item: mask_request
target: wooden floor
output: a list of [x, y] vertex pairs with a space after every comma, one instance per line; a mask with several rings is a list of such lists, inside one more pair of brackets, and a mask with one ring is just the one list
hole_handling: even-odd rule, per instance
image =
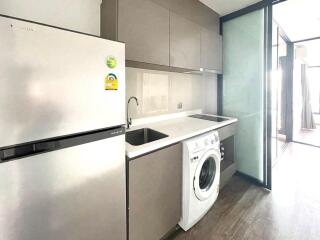
[[287, 149], [274, 169], [273, 174], [273, 190], [270, 192], [262, 188], [256, 186], [237, 176], [234, 176], [230, 183], [221, 191], [218, 199], [214, 206], [206, 216], [195, 226], [187, 232], [179, 231], [170, 239], [181, 240], [186, 239], [193, 240], [210, 240], [229, 239], [236, 240], [240, 239], [249, 240], [262, 240], [266, 239], [285, 240], [320, 240], [320, 148], [316, 148], [304, 145], [296, 144], [289, 144]]
[[295, 141], [308, 144], [315, 146], [316, 146], [320, 147], [320, 129], [301, 129], [299, 133], [295, 134], [294, 138], [294, 142]]

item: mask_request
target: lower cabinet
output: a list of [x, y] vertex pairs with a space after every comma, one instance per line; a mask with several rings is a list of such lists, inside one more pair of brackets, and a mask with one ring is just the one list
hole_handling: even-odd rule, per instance
[[177, 144], [129, 161], [129, 240], [141, 240], [145, 239], [152, 240], [157, 240], [161, 238], [179, 222], [181, 215], [181, 211], [182, 171], [182, 144]]
[[228, 125], [221, 128], [217, 129], [219, 134], [220, 142], [220, 146], [221, 154], [222, 154], [224, 158], [221, 162], [220, 169], [221, 172], [220, 177], [220, 189], [222, 189], [230, 180], [235, 173], [236, 172], [235, 153], [235, 136], [237, 132], [238, 123], [234, 123], [229, 125]]
[[234, 136], [231, 136], [221, 142], [221, 149], [222, 147], [221, 152], [223, 152], [223, 160], [221, 163], [221, 172], [228, 168], [231, 165], [235, 163], [235, 158], [234, 153], [235, 155], [234, 146]]

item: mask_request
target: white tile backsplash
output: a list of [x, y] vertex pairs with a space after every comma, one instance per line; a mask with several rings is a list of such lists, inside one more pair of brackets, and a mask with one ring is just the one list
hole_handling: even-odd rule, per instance
[[[192, 109], [193, 92], [192, 89], [192, 76], [189, 74], [177, 74], [172, 78], [171, 85], [171, 92], [172, 94], [170, 95], [171, 101], [172, 111], [184, 111], [188, 109]], [[182, 104], [182, 109], [177, 110], [177, 104], [181, 102]], [[199, 83], [201, 86], [202, 82], [199, 78]], [[194, 89], [195, 92], [198, 89]], [[198, 107], [201, 108], [201, 106]]]
[[205, 90], [203, 91], [205, 92], [204, 109], [203, 107], [204, 112], [211, 114], [217, 114], [217, 80], [216, 76], [215, 76], [211, 74], [204, 74], [204, 82], [205, 80], [204, 86]]
[[147, 72], [142, 74], [142, 114], [146, 116], [151, 115], [156, 115], [166, 113], [169, 111], [169, 104], [168, 100], [169, 96], [169, 78], [168, 74], [164, 74], [158, 73], [156, 74]]
[[[205, 109], [211, 112], [216, 111], [216, 82], [216, 76], [212, 76], [177, 73], [159, 71], [131, 68], [126, 68], [126, 99], [128, 100], [130, 96], [136, 96], [140, 102], [138, 107], [133, 103], [130, 104], [130, 115], [133, 118], [139, 118], [186, 111], [197, 109]], [[178, 110], [178, 104], [182, 102], [182, 108]], [[208, 85], [208, 81], [214, 82]]]

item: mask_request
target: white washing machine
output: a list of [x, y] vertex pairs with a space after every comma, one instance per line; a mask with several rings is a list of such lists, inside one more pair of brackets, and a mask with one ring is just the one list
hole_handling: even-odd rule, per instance
[[186, 231], [199, 221], [209, 210], [212, 207], [218, 196], [220, 179], [220, 162], [221, 160], [219, 136], [217, 131], [213, 131], [188, 140], [183, 142], [183, 169], [182, 208], [182, 217], [179, 223], [182, 229]]

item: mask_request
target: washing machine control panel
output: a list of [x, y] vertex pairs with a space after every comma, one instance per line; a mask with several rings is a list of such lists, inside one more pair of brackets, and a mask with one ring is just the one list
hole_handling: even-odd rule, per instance
[[194, 153], [207, 149], [207, 148], [219, 146], [219, 139], [218, 134], [217, 132], [213, 132], [213, 134], [207, 135], [203, 137], [200, 137], [194, 140], [195, 141], [190, 141], [188, 145], [190, 153]]
[[218, 132], [214, 131], [215, 132], [211, 132], [208, 134], [202, 135], [196, 138], [195, 138], [188, 142], [189, 158], [191, 162], [195, 162], [195, 161], [199, 160], [200, 156], [209, 149], [210, 149], [214, 148], [219, 150], [220, 144], [219, 139]]

